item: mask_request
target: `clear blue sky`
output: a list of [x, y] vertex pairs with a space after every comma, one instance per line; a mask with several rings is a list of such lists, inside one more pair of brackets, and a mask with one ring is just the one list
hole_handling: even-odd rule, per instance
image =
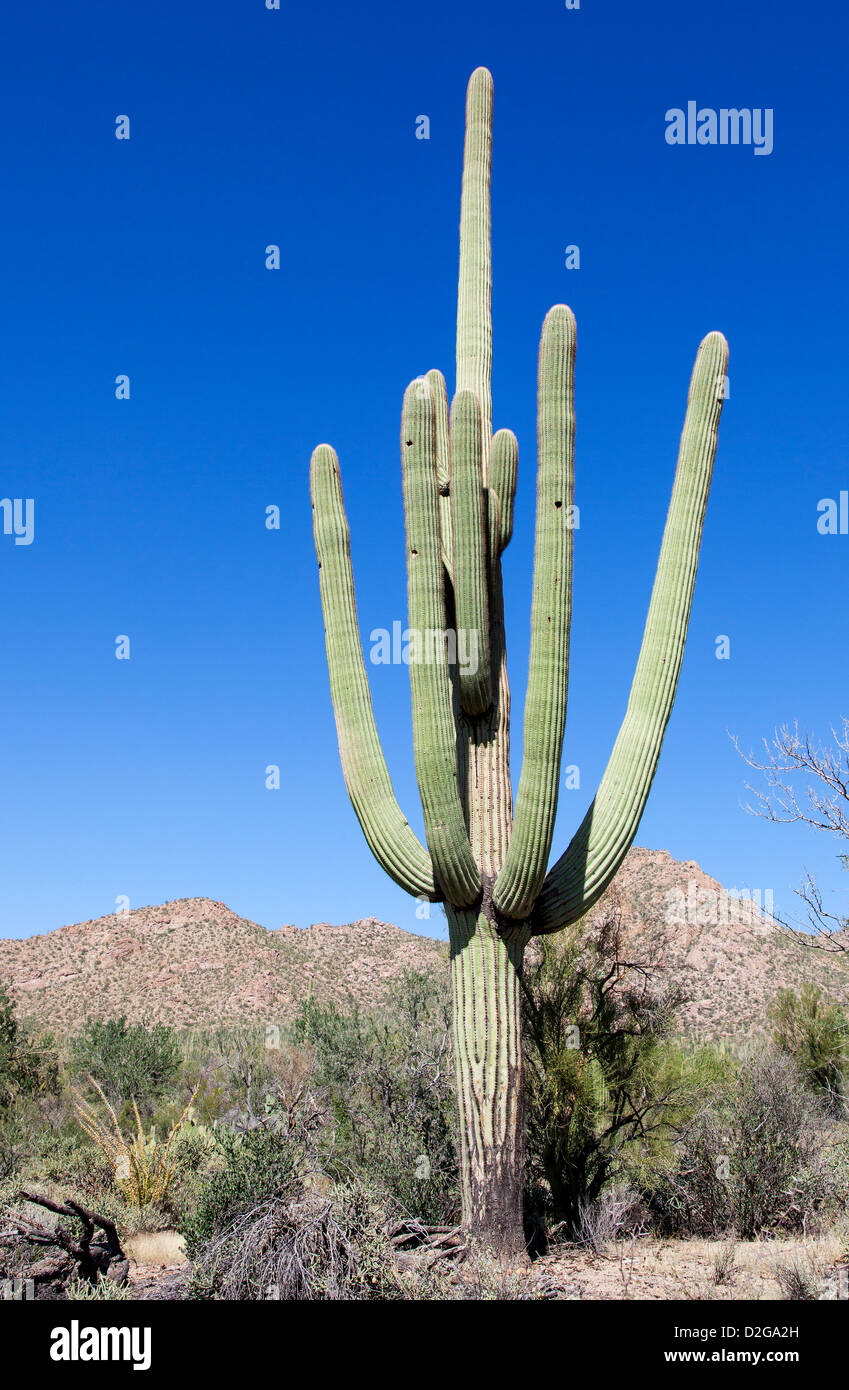
[[[131, 0], [6, 7], [0, 26], [1, 275], [0, 496], [35, 498], [35, 542], [27, 547], [0, 533], [3, 657], [0, 685], [0, 934], [19, 936], [110, 913], [121, 894], [134, 906], [205, 894], [268, 926], [373, 915], [434, 932], [371, 859], [343, 789], [329, 697], [308, 492], [308, 455], [324, 439], [340, 450], [364, 633], [406, 617], [398, 432], [402, 391], [413, 376], [439, 365], [452, 380], [464, 84], [478, 63], [495, 74], [494, 268], [495, 424], [515, 428], [522, 448], [515, 538], [505, 560], [509, 654], [516, 713], [521, 714], [527, 660], [534, 504], [535, 372], [539, 324], [551, 303], [570, 302], [578, 318], [577, 533], [571, 687], [565, 762], [581, 766], [582, 790], [562, 793], [555, 850], [562, 850], [591, 798], [624, 710], [655, 567], [693, 357], [702, 334], [718, 327], [731, 341], [730, 382], [684, 670], [660, 768], [637, 842], [698, 862], [728, 886], [770, 888], [787, 908], [804, 864], [820, 872], [824, 889], [842, 889], [835, 844], [752, 820], [740, 809], [745, 773], [725, 730], [751, 744], [781, 720], [798, 718], [821, 734], [849, 708], [845, 603], [849, 538], [817, 534], [817, 500], [848, 488], [846, 64], [849, 19], [842, 4], [584, 0], [576, 13], [559, 3], [296, 4], [268, 12], [262, 0]], [[750, 147], [670, 147], [664, 139], [667, 108], [700, 105], [774, 109], [774, 153], [759, 158]], [[418, 828], [406, 668], [372, 670], [375, 708], [399, 799]], [[282, 790], [265, 789], [266, 765], [282, 766]], [[581, 270], [564, 269], [564, 247], [581, 246]], [[731, 661], [715, 660], [716, 635], [731, 636]], [[284, 530], [264, 529], [269, 504], [281, 507]], [[116, 635], [131, 636], [131, 660], [115, 660]], [[280, 244], [282, 269], [265, 269], [267, 244]], [[114, 139], [117, 115], [131, 116], [131, 140]], [[114, 399], [118, 373], [131, 377], [131, 400]], [[431, 140], [415, 139], [417, 115], [431, 117]], [[519, 771], [521, 718], [516, 718], [514, 777]]]

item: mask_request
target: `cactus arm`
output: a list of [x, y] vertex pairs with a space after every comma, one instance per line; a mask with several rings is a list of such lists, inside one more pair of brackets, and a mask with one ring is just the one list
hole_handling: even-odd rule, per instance
[[412, 693], [414, 757], [428, 846], [432, 857], [435, 877], [446, 897], [458, 907], [472, 904], [481, 890], [480, 878], [466, 830], [459, 785], [457, 748], [450, 678], [445, 656], [445, 584], [442, 564], [434, 408], [431, 387], [420, 377], [407, 388], [403, 405], [401, 443], [407, 546], [409, 623], [419, 650], [412, 653], [409, 667]]
[[310, 475], [315, 543], [318, 563], [328, 666], [342, 768], [347, 791], [372, 853], [388, 875], [410, 894], [438, 902], [442, 895], [436, 886], [430, 856], [416, 837], [397, 803], [378, 736], [360, 641], [350, 549], [350, 535], [344, 506], [339, 465], [335, 451], [329, 445], [319, 445], [312, 455]]
[[553, 836], [567, 704], [572, 574], [572, 536], [571, 521], [574, 487], [574, 371], [576, 332], [573, 312], [561, 304], [550, 310], [544, 322], [540, 345], [538, 379], [538, 485], [529, 672], [524, 721], [523, 763], [517, 793], [512, 833], [504, 864], [496, 881], [493, 898], [498, 912], [517, 921], [528, 917], [544, 881]]
[[452, 578], [452, 553], [450, 492], [451, 470], [449, 412], [446, 381], [442, 373], [435, 368], [425, 375], [433, 397], [436, 440], [437, 477], [440, 497], [440, 519], [442, 539], [442, 560], [448, 576]]
[[467, 87], [466, 126], [461, 202], [460, 253], [456, 353], [456, 390], [474, 390], [481, 404], [483, 435], [483, 478], [486, 482], [492, 423], [491, 381], [492, 355], [491, 284], [491, 226], [490, 193], [492, 149], [493, 81], [488, 69], [479, 66], [472, 74]]
[[512, 538], [514, 505], [518, 465], [518, 441], [510, 429], [501, 429], [493, 436], [488, 471], [488, 485], [498, 498], [500, 521], [496, 544], [492, 552], [493, 556], [503, 553]]
[[434, 406], [434, 424], [435, 432], [437, 477], [440, 495], [444, 495], [450, 483], [451, 469], [449, 422], [449, 410], [446, 384], [444, 375], [437, 369], [430, 369], [425, 378], [430, 388]]
[[697, 570], [703, 524], [715, 456], [728, 359], [728, 346], [721, 333], [711, 333], [701, 343], [692, 375], [674, 485], [643, 640], [623, 724], [595, 798], [573, 840], [547, 876], [533, 917], [536, 934], [555, 932], [581, 917], [606, 889], [633, 842], [658, 763], [680, 673]]
[[459, 698], [462, 709], [473, 718], [484, 714], [491, 702], [488, 539], [482, 471], [482, 428], [480, 403], [474, 391], [459, 391], [454, 399], [451, 416], [451, 516], [453, 547], [452, 564], [457, 640], [465, 642], [467, 665], [458, 667]]

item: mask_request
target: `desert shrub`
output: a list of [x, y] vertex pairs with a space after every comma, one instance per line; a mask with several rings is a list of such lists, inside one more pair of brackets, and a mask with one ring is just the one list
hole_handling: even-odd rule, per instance
[[269, 1201], [287, 1201], [297, 1198], [303, 1191], [305, 1174], [309, 1167], [309, 1158], [299, 1137], [286, 1135], [273, 1125], [261, 1126], [242, 1132], [223, 1129], [217, 1138], [217, 1168], [202, 1183], [195, 1208], [182, 1216], [177, 1226], [185, 1238], [187, 1254], [193, 1258], [243, 1214]]
[[313, 1050], [315, 1065], [313, 1076], [316, 1093], [330, 1120], [324, 1131], [324, 1164], [340, 1179], [352, 1174], [380, 1184], [392, 1204], [410, 1217], [435, 1224], [454, 1220], [460, 1210], [455, 1137], [455, 1103], [452, 1085], [450, 1030], [450, 999], [446, 980], [410, 971], [394, 984], [383, 1007], [367, 1013], [353, 1004], [346, 1010], [309, 1002], [303, 1005], [294, 1030], [295, 1041]]
[[174, 1173], [174, 1181], [164, 1208], [172, 1214], [172, 1225], [184, 1212], [189, 1213], [196, 1208], [205, 1184], [216, 1167], [216, 1158], [219, 1146], [215, 1133], [202, 1124], [191, 1122], [179, 1127], [172, 1146], [171, 1157]]
[[8, 1179], [21, 1172], [33, 1153], [33, 1119], [31, 1107], [19, 1098], [15, 1097], [8, 1100], [6, 1105], [0, 1109], [0, 1181]]
[[581, 1200], [574, 1236], [577, 1241], [599, 1255], [610, 1245], [626, 1237], [643, 1233], [646, 1214], [640, 1196], [636, 1191], [625, 1184], [614, 1184], [603, 1189], [593, 1201]]
[[72, 1073], [80, 1085], [90, 1077], [100, 1086], [110, 1104], [119, 1111], [133, 1099], [143, 1109], [148, 1108], [174, 1079], [180, 1067], [181, 1053], [177, 1036], [173, 1030], [159, 1023], [150, 1029], [141, 1024], [129, 1024], [124, 1016], [117, 1019], [89, 1021], [83, 1031], [70, 1041], [70, 1065]]
[[731, 1081], [716, 1089], [681, 1139], [676, 1163], [652, 1192], [651, 1205], [662, 1228], [671, 1232], [720, 1237], [732, 1232], [745, 1240], [767, 1231], [791, 1231], [803, 1228], [813, 1215], [839, 1196], [839, 1186], [829, 1152], [830, 1133], [820, 1105], [811, 1097], [791, 1059], [771, 1048], [760, 1047], [741, 1060]]
[[677, 987], [664, 981], [658, 960], [626, 949], [623, 919], [615, 904], [594, 922], [540, 941], [526, 963], [524, 1024], [527, 1071], [527, 1127], [530, 1188], [537, 1192], [543, 1184], [550, 1193], [549, 1223], [577, 1233], [584, 1212], [593, 1208], [606, 1185], [622, 1179], [642, 1184], [648, 1172], [668, 1159], [675, 1136], [685, 1116], [695, 1108], [706, 1084], [705, 1066], [670, 1038], [683, 997]]
[[194, 1296], [232, 1300], [332, 1300], [400, 1297], [401, 1289], [385, 1230], [385, 1215], [378, 1199], [357, 1183], [335, 1184], [325, 1195], [302, 1191], [289, 1196], [270, 1196], [243, 1209], [196, 1253], [192, 1281]]
[[85, 1138], [76, 1127], [73, 1131], [58, 1132], [52, 1129], [44, 1129], [37, 1135], [32, 1160], [33, 1175], [41, 1180], [64, 1186], [73, 1186], [86, 1174], [104, 1186], [111, 1182], [112, 1168], [92, 1143]]
[[67, 1299], [71, 1301], [125, 1301], [132, 1300], [134, 1296], [132, 1289], [129, 1285], [122, 1285], [98, 1275], [97, 1281], [93, 1283], [87, 1280], [76, 1278], [68, 1282], [65, 1291]]
[[0, 1112], [24, 1096], [37, 1097], [56, 1093], [58, 1086], [58, 1058], [52, 1037], [48, 1034], [34, 1035], [19, 1022], [14, 1003], [4, 986], [0, 983]]
[[826, 1001], [820, 989], [806, 982], [797, 995], [792, 989], [781, 989], [772, 1007], [773, 1041], [778, 1049], [794, 1060], [808, 1088], [822, 1097], [833, 1113], [839, 1113], [844, 1109], [847, 1074], [849, 1067], [849, 1019], [839, 1007]]
[[779, 1264], [776, 1269], [776, 1278], [782, 1293], [783, 1299], [787, 1301], [811, 1301], [818, 1300], [820, 1296], [817, 1282], [813, 1271], [797, 1257], [789, 1261]]
[[197, 1089], [196, 1112], [201, 1122], [245, 1128], [267, 1123], [270, 1117], [276, 1117], [289, 1128], [306, 1123], [307, 1113], [317, 1122], [311, 1091], [313, 1056], [309, 1045], [293, 1045], [279, 1026], [220, 1029], [191, 1039], [187, 1047], [186, 1070]]
[[720, 1249], [713, 1257], [712, 1282], [715, 1286], [729, 1286], [733, 1284], [737, 1272], [735, 1243], [731, 1240], [725, 1242]]
[[123, 1130], [116, 1114], [99, 1085], [92, 1082], [106, 1113], [88, 1103], [80, 1094], [75, 1097], [78, 1121], [85, 1134], [109, 1163], [113, 1172], [114, 1184], [125, 1201], [136, 1207], [159, 1206], [166, 1200], [178, 1176], [174, 1154], [177, 1138], [186, 1121], [192, 1102], [185, 1108], [172, 1127], [161, 1139], [157, 1137], [155, 1125], [145, 1132], [135, 1100], [132, 1105], [134, 1124], [128, 1131]]

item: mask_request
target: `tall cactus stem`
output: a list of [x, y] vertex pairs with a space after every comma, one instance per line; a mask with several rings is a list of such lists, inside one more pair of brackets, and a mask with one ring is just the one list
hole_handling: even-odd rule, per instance
[[[681, 669], [726, 381], [728, 347], [720, 333], [704, 338], [693, 370], [672, 495], [645, 630], [625, 716], [593, 803], [564, 854], [546, 874], [554, 830], [568, 696], [572, 569], [575, 320], [564, 304], [553, 307], [544, 320], [539, 351], [537, 503], [529, 671], [524, 721], [523, 759], [514, 812], [510, 770], [510, 693], [507, 675], [501, 557], [512, 536], [519, 445], [509, 429], [492, 434], [490, 191], [493, 89], [489, 71], [478, 67], [468, 85], [460, 228], [456, 396], [450, 413], [445, 378], [435, 369], [409, 386], [403, 400], [401, 447], [405, 514], [414, 756], [427, 844], [425, 851], [399, 809], [378, 738], [358, 631], [348, 531], [336, 454], [321, 444], [312, 458], [311, 485], [330, 682], [345, 783], [368, 843], [391, 878], [420, 899], [445, 900], [449, 927], [464, 1226], [512, 1262], [523, 1254], [522, 1205], [524, 1136], [520, 985], [524, 950], [531, 936], [552, 933], [580, 919], [608, 886], [633, 840], [651, 788]], [[449, 664], [451, 636], [463, 661]], [[470, 636], [478, 643], [473, 669]]]
[[464, 660], [458, 675], [461, 707], [471, 716], [479, 716], [488, 709], [491, 699], [488, 542], [482, 469], [482, 429], [480, 403], [474, 391], [461, 391], [456, 395], [451, 412], [451, 513], [453, 556], [452, 566], [458, 651], [462, 650]]
[[415, 765], [424, 818], [427, 843], [433, 862], [435, 877], [445, 895], [460, 907], [473, 903], [482, 887], [467, 835], [458, 775], [456, 738], [448, 664], [444, 574], [442, 564], [434, 407], [430, 385], [421, 377], [408, 386], [403, 405], [401, 439], [404, 500], [407, 537], [408, 600], [410, 627], [414, 643], [410, 663]]
[[460, 228], [460, 259], [456, 351], [456, 390], [473, 390], [480, 400], [483, 428], [483, 477], [486, 481], [492, 425], [491, 374], [492, 365], [491, 272], [491, 218], [490, 195], [492, 151], [493, 86], [491, 74], [486, 68], [480, 67], [473, 72], [468, 85]]
[[574, 373], [576, 334], [574, 315], [566, 306], [556, 306], [546, 316], [541, 337], [538, 374], [538, 483], [529, 675], [525, 706], [523, 760], [516, 800], [512, 838], [494, 893], [495, 907], [507, 918], [521, 920], [529, 916], [545, 876], [557, 811], [559, 775], [567, 706], [572, 575], [572, 513], [574, 493]]

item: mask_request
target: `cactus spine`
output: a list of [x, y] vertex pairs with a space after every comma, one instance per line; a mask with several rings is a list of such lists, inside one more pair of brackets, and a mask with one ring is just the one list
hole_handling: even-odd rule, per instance
[[[491, 315], [490, 186], [493, 87], [490, 72], [479, 67], [468, 85], [461, 213], [455, 397], [449, 411], [445, 379], [435, 369], [411, 383], [403, 399], [401, 447], [407, 546], [409, 624], [422, 645], [410, 665], [416, 774], [422, 803], [427, 849], [417, 839], [396, 800], [377, 733], [358, 632], [349, 538], [336, 453], [324, 443], [312, 454], [311, 489], [329, 672], [344, 778], [367, 841], [386, 872], [411, 894], [444, 903], [449, 925], [464, 1224], [508, 1257], [522, 1252], [523, 1090], [520, 991], [523, 952], [532, 935], [556, 932], [583, 916], [609, 884], [633, 841], [654, 777], [681, 667], [723, 398], [729, 349], [721, 333], [710, 333], [701, 343], [693, 371], [675, 479], [644, 636], [624, 720], [596, 796], [564, 855], [549, 869], [566, 714], [571, 616], [575, 321], [570, 308], [555, 305], [544, 319], [539, 353], [537, 503], [529, 674], [524, 717], [524, 752], [514, 811], [509, 768], [510, 694], [507, 680], [500, 556], [511, 538], [519, 446], [509, 429], [491, 433]], [[477, 643], [478, 665], [449, 663], [439, 642], [428, 651], [424, 638], [449, 632]]]

